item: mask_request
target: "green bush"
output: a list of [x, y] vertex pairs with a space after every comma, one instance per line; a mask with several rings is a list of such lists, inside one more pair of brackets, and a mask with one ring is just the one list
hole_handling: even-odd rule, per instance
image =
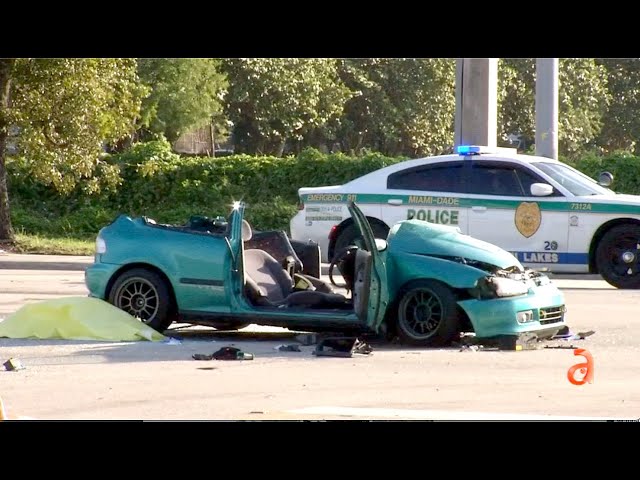
[[[161, 140], [136, 145], [123, 154], [107, 156], [106, 163], [120, 167], [121, 183], [115, 190], [104, 189], [97, 195], [89, 195], [81, 185], [67, 196], [61, 196], [47, 186], [34, 182], [21, 161], [8, 162], [12, 217], [16, 230], [37, 234], [56, 236], [90, 237], [119, 214], [146, 215], [162, 223], [183, 223], [192, 215], [227, 215], [233, 201], [242, 200], [247, 203], [246, 217], [257, 230], [280, 229], [288, 230], [288, 221], [295, 213], [298, 200], [297, 188], [342, 184], [382, 167], [404, 160], [373, 153], [352, 157], [342, 154], [325, 154], [313, 149], [307, 149], [298, 155], [281, 158], [267, 156], [257, 157], [238, 155], [215, 158], [203, 157], [182, 157], [172, 152], [169, 142]], [[587, 156], [572, 164], [594, 179], [601, 171], [608, 170], [614, 175], [614, 190], [623, 193], [640, 194], [640, 158], [623, 153], [606, 157]]]
[[282, 158], [266, 156], [259, 157], [236, 155], [216, 158], [204, 157], [181, 157], [172, 152], [169, 142], [161, 140], [136, 145], [127, 152], [109, 157], [105, 160], [110, 164], [119, 166], [122, 182], [115, 191], [104, 190], [98, 195], [89, 195], [80, 186], [68, 195], [62, 197], [49, 187], [34, 182], [18, 161], [8, 164], [10, 175], [10, 193], [14, 208], [12, 215], [15, 227], [30, 233], [67, 236], [73, 234], [80, 236], [94, 235], [100, 227], [112, 220], [119, 212], [134, 216], [146, 215], [161, 223], [183, 223], [193, 214], [214, 215], [226, 215], [234, 201], [242, 200], [247, 204], [246, 217], [258, 230], [281, 229], [287, 230], [289, 219], [295, 214], [298, 197], [298, 188], [344, 183], [379, 168], [403, 160], [372, 153], [357, 157], [350, 157], [343, 154], [323, 154], [313, 149], [304, 150], [300, 155]]

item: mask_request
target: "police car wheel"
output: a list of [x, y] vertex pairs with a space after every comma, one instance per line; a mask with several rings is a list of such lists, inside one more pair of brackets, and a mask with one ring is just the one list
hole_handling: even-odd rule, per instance
[[[355, 224], [351, 224], [344, 229], [337, 238], [333, 249], [334, 255], [350, 245], [356, 244], [356, 239], [361, 239], [358, 229]], [[387, 239], [389, 229], [386, 226], [376, 222], [370, 223], [375, 238]]]
[[640, 289], [640, 225], [621, 225], [612, 228], [601, 238], [596, 251], [596, 264], [599, 272], [605, 281], [617, 288], [624, 289]]
[[458, 314], [456, 298], [450, 288], [439, 282], [431, 280], [420, 280], [412, 282], [402, 289], [398, 297], [397, 310], [397, 332], [402, 342], [419, 346], [443, 346], [449, 344], [460, 332], [460, 319]]

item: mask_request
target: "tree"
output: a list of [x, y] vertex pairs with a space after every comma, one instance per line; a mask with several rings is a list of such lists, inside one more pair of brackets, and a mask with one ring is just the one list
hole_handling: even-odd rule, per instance
[[[560, 152], [566, 155], [574, 155], [592, 145], [601, 130], [609, 99], [606, 70], [593, 59], [559, 59], [559, 113], [558, 136]], [[535, 139], [535, 59], [501, 59], [499, 64], [498, 109], [499, 136], [505, 140], [509, 134], [519, 134], [531, 142]]]
[[640, 59], [634, 59], [596, 59], [597, 64], [601, 65], [606, 69], [608, 82], [608, 91], [610, 95], [610, 103], [603, 120], [603, 126], [596, 142], [607, 154], [617, 150], [624, 150], [640, 154], [640, 144], [638, 140], [640, 136]]
[[417, 59], [407, 58], [385, 59], [368, 59], [347, 59], [342, 61], [340, 71], [341, 77], [347, 86], [354, 92], [354, 96], [347, 102], [341, 122], [339, 137], [344, 150], [357, 152], [364, 148], [377, 150], [389, 155], [419, 156], [442, 153], [452, 148], [455, 105], [455, 59]]
[[13, 232], [10, 220], [9, 200], [6, 187], [6, 142], [10, 125], [16, 130], [19, 161], [23, 162], [35, 179], [51, 185], [61, 192], [68, 192], [79, 182], [90, 191], [98, 188], [99, 180], [93, 175], [99, 169], [101, 175], [114, 182], [118, 180], [117, 167], [105, 163], [101, 158], [105, 143], [115, 142], [133, 131], [140, 111], [141, 100], [147, 89], [139, 84], [136, 72], [136, 61], [132, 59], [0, 59], [0, 147], [0, 241], [13, 241]]
[[163, 134], [172, 144], [182, 134], [192, 129], [206, 125], [214, 121], [218, 129], [223, 131], [225, 126], [224, 119], [221, 114], [223, 106], [222, 100], [227, 84], [226, 77], [220, 70], [220, 60], [208, 58], [193, 59], [183, 58], [138, 59], [138, 72], [143, 83], [150, 88], [151, 94], [142, 103], [141, 126], [154, 134]]
[[286, 59], [270, 58], [232, 59], [225, 61], [224, 67], [229, 79], [229, 88], [226, 98], [227, 112], [234, 125], [234, 142], [237, 151], [248, 153], [269, 153], [281, 156], [287, 141], [300, 141], [311, 131], [328, 123], [339, 116], [350, 93], [340, 80], [337, 73], [337, 61], [333, 59], [319, 59], [297, 58]]

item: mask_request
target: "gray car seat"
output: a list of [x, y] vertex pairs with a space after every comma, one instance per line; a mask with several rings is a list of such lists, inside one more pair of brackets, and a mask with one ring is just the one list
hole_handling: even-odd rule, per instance
[[[328, 308], [348, 309], [352, 307], [345, 296], [339, 294], [305, 290], [301, 291], [294, 291], [292, 278], [275, 258], [265, 251], [257, 249], [249, 249], [244, 251], [244, 265], [246, 289], [251, 299], [255, 304], [265, 306], [289, 307]], [[248, 222], [243, 219], [242, 234], [243, 241], [249, 240], [252, 235], [252, 230]]]

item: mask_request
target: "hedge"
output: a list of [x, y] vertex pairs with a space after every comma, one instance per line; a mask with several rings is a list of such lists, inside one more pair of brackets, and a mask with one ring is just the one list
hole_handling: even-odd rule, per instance
[[[193, 214], [214, 216], [227, 214], [233, 200], [244, 200], [247, 204], [247, 219], [258, 229], [287, 229], [289, 220], [295, 214], [298, 188], [341, 184], [375, 170], [406, 159], [386, 157], [377, 153], [371, 153], [356, 157], [340, 154], [325, 154], [313, 149], [306, 150], [297, 156], [281, 158], [266, 156], [258, 157], [238, 155], [217, 158], [181, 157], [173, 152], [166, 140], [135, 145], [130, 151], [109, 157], [108, 162], [120, 166], [121, 184], [112, 191], [105, 189], [100, 195], [88, 195], [79, 187], [68, 195], [62, 197], [51, 188], [35, 182], [21, 162], [8, 162], [10, 196], [12, 205], [12, 217], [16, 230], [28, 233], [82, 237], [90, 237], [119, 214], [147, 215], [163, 223], [183, 223]], [[575, 163], [575, 167], [595, 179], [602, 170], [609, 170], [614, 176], [614, 189], [621, 193], [640, 194], [640, 159], [624, 153], [607, 157], [588, 156]]]

